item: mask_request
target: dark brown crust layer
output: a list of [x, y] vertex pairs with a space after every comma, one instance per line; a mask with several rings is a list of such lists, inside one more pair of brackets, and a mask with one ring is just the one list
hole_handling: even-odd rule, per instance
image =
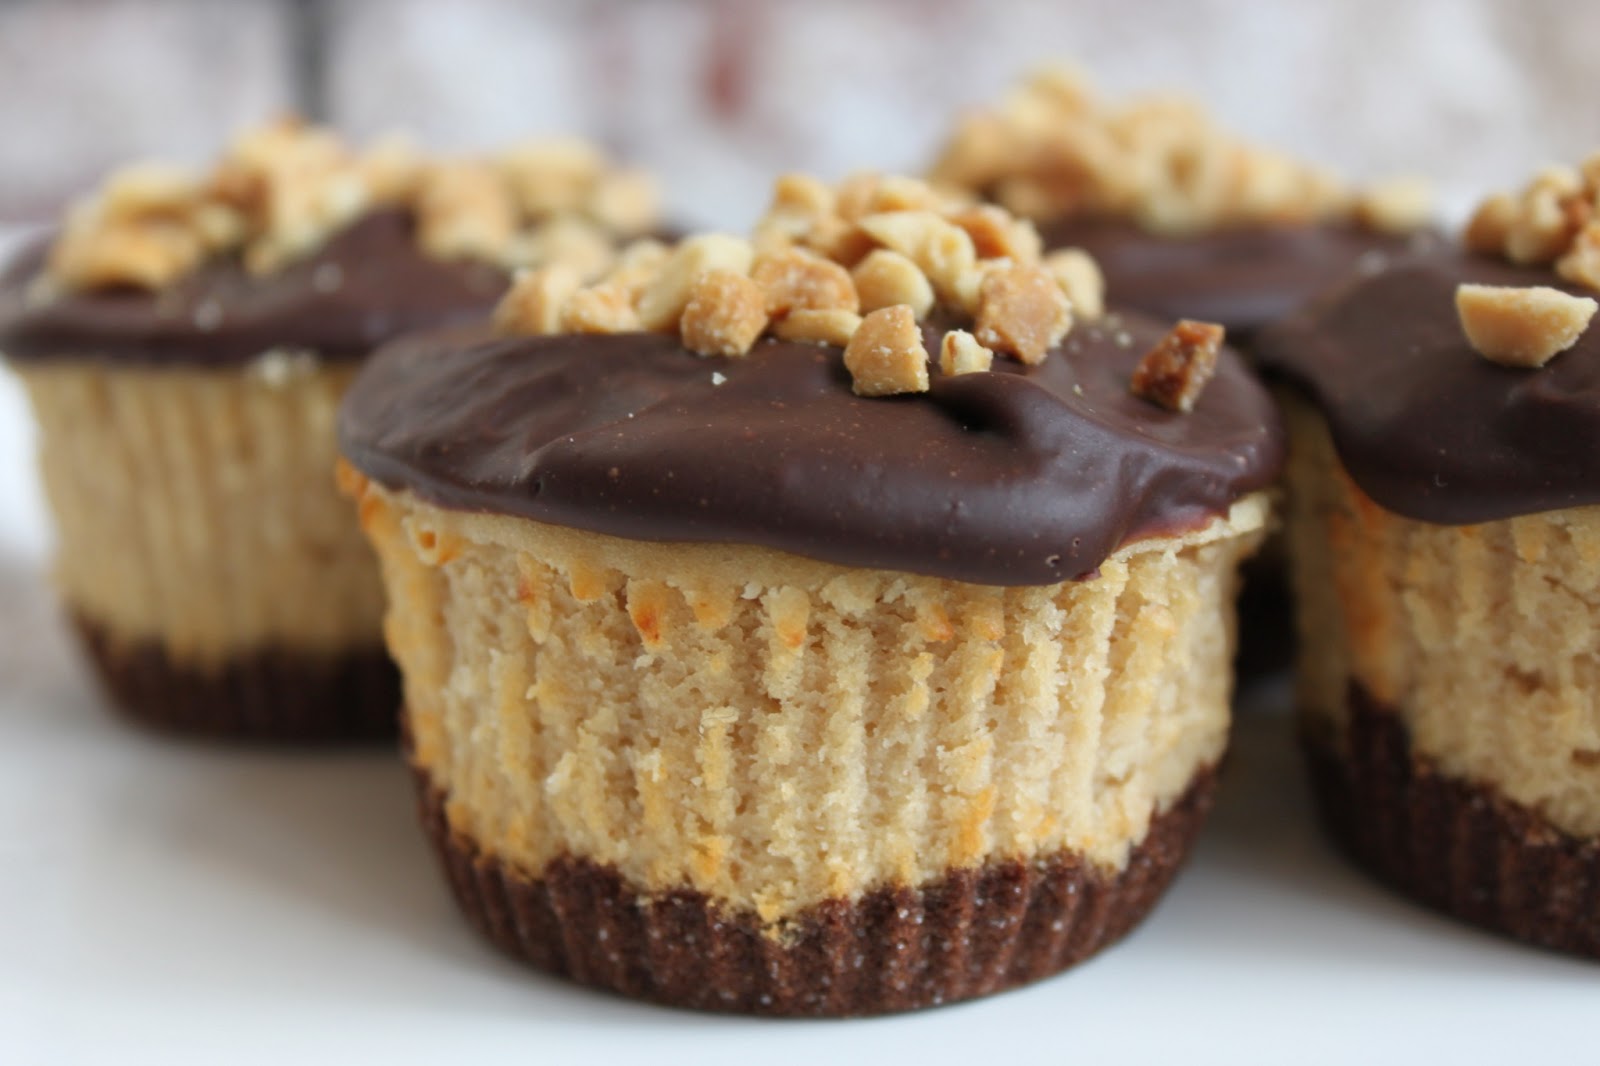
[[114, 638], [103, 626], [75, 612], [72, 620], [116, 709], [129, 721], [160, 732], [213, 739], [290, 744], [330, 744], [391, 740], [396, 736], [400, 687], [397, 669], [382, 648], [354, 651], [329, 659], [273, 648], [234, 658], [216, 672], [198, 670], [172, 659], [161, 646], [150, 641], [132, 644]]
[[855, 903], [834, 899], [807, 909], [782, 941], [764, 936], [754, 913], [728, 913], [703, 893], [689, 890], [642, 896], [613, 869], [571, 857], [554, 862], [537, 880], [518, 873], [448, 826], [444, 794], [420, 767], [416, 775], [421, 818], [459, 904], [472, 924], [496, 947], [543, 970], [634, 998], [701, 1010], [783, 1016], [858, 1016], [916, 1009], [987, 995], [1058, 973], [1124, 936], [1153, 908], [1188, 855], [1213, 798], [1214, 773], [1203, 770], [1177, 804], [1157, 817], [1120, 874], [1110, 879], [1073, 854], [1033, 863], [1007, 862], [953, 872], [918, 890], [903, 886], [877, 890]]
[[1503, 797], [1495, 789], [1444, 776], [1411, 749], [1408, 733], [1397, 715], [1380, 707], [1361, 686], [1353, 684], [1348, 698], [1350, 722], [1344, 751], [1308, 729], [1302, 734], [1324, 828], [1356, 862], [1384, 882], [1423, 903], [1474, 924], [1540, 946], [1600, 958], [1600, 840], [1574, 838], [1555, 829], [1535, 812]]

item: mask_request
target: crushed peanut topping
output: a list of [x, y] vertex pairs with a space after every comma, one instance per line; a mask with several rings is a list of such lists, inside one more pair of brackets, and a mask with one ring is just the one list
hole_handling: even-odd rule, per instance
[[1573, 346], [1586, 329], [1600, 304], [1592, 298], [1574, 296], [1550, 287], [1509, 287], [1463, 284], [1457, 287], [1456, 306], [1462, 329], [1472, 347], [1484, 357], [1503, 366], [1532, 369], [1542, 366], [1557, 354]]
[[[506, 298], [495, 321], [503, 331], [537, 334], [575, 328], [598, 329], [598, 306], [613, 312], [624, 293], [637, 317], [614, 316], [620, 327], [677, 333], [688, 349], [705, 356], [742, 357], [764, 336], [842, 348], [858, 395], [875, 396], [927, 390], [929, 369], [922, 324], [936, 314], [953, 328], [939, 349], [944, 373], [987, 372], [997, 353], [1036, 365], [1069, 334], [1076, 306], [1087, 319], [1103, 312], [1103, 280], [1091, 257], [1075, 249], [1043, 257], [1035, 227], [998, 207], [947, 197], [920, 180], [858, 173], [834, 188], [802, 175], [778, 178], [770, 207], [748, 241], [725, 233], [688, 237], [670, 250], [654, 242], [631, 245], [586, 289], [572, 289], [570, 272], [539, 272], [523, 277]], [[583, 301], [580, 318], [550, 308], [555, 301]], [[595, 288], [606, 293], [599, 302], [584, 295]]]
[[928, 391], [929, 386], [928, 355], [919, 325], [909, 307], [896, 305], [877, 310], [865, 316], [845, 348], [844, 362], [852, 377], [852, 389], [858, 396], [879, 396]]
[[1517, 264], [1552, 264], [1559, 277], [1600, 292], [1600, 151], [1588, 156], [1578, 167], [1552, 166], [1542, 169], [1518, 193], [1495, 193], [1480, 205], [1463, 232], [1463, 243], [1472, 251], [1498, 256]]
[[1130, 389], [1135, 394], [1173, 412], [1190, 412], [1215, 371], [1225, 332], [1221, 325], [1181, 319], [1140, 361], [1131, 379]]
[[942, 337], [939, 360], [941, 372], [950, 376], [963, 374], [988, 371], [992, 366], [993, 351], [979, 343], [971, 333], [963, 330], [951, 330]]
[[1182, 235], [1232, 226], [1298, 224], [1349, 219], [1388, 232], [1414, 229], [1431, 221], [1431, 201], [1416, 182], [1377, 186], [1367, 193], [1354, 193], [1320, 169], [1237, 138], [1189, 100], [1153, 95], [1115, 106], [1100, 99], [1077, 71], [1056, 66], [1034, 74], [996, 106], [970, 112], [957, 126], [929, 175], [934, 184], [990, 198], [1017, 215], [1042, 220], [1089, 213], [1128, 218], [1154, 233]]
[[657, 204], [653, 182], [640, 172], [614, 169], [596, 149], [577, 141], [531, 142], [491, 159], [429, 160], [402, 138], [386, 138], [359, 153], [331, 132], [290, 118], [258, 127], [240, 136], [204, 176], [145, 163], [114, 172], [95, 196], [72, 210], [50, 252], [45, 279], [52, 285], [69, 290], [129, 286], [156, 291], [191, 273], [212, 256], [237, 255], [252, 274], [268, 274], [312, 253], [363, 214], [385, 207], [409, 208], [417, 218], [417, 242], [426, 255], [442, 259], [474, 258], [510, 269], [570, 260], [586, 278], [610, 269], [618, 239], [648, 231], [656, 224]]
[[1026, 364], [1035, 365], [1042, 362], [1050, 349], [1066, 336], [1072, 324], [1071, 306], [1065, 293], [1053, 275], [1041, 265], [1013, 265], [992, 271], [983, 279], [974, 334], [977, 340], [989, 348], [1010, 353]]
[[681, 332], [685, 346], [703, 354], [735, 357], [746, 354], [767, 326], [772, 292], [750, 278], [730, 270], [712, 270], [697, 276], [681, 318]]

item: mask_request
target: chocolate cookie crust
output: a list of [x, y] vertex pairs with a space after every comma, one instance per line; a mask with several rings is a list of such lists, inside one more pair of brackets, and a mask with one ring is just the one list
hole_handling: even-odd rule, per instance
[[1349, 719], [1342, 746], [1308, 729], [1302, 736], [1322, 823], [1336, 842], [1355, 862], [1385, 883], [1427, 905], [1471, 923], [1536, 945], [1600, 959], [1600, 842], [1575, 838], [1556, 830], [1535, 812], [1503, 797], [1493, 788], [1441, 775], [1427, 759], [1414, 753], [1405, 727], [1395, 713], [1379, 706], [1359, 684], [1352, 683], [1348, 695]]
[[330, 657], [272, 647], [234, 656], [216, 671], [202, 670], [175, 660], [155, 641], [130, 644], [113, 637], [104, 627], [76, 612], [72, 621], [116, 709], [131, 722], [161, 732], [218, 739], [285, 744], [384, 741], [396, 736], [400, 688], [398, 672], [383, 648], [356, 649]]
[[530, 878], [480, 850], [472, 840], [450, 830], [445, 814], [446, 796], [421, 768], [414, 768], [421, 818], [458, 903], [474, 927], [499, 949], [542, 970], [634, 998], [694, 1009], [782, 1016], [857, 1016], [909, 1010], [973, 998], [1050, 976], [1088, 957], [1124, 936], [1152, 909], [1184, 861], [1211, 804], [1215, 782], [1211, 770], [1200, 773], [1177, 803], [1154, 819], [1122, 871], [1111, 877], [1072, 855], [1057, 855], [1034, 863], [1000, 862], [955, 872], [919, 889], [903, 886], [876, 890], [859, 901], [831, 900], [808, 909], [781, 939], [763, 935], [756, 915], [723, 911], [711, 898], [689, 889], [644, 896], [613, 871], [578, 858], [557, 860], [538, 878]]

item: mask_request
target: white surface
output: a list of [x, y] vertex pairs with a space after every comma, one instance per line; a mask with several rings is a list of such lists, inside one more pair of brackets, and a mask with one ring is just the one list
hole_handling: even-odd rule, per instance
[[989, 1000], [904, 1017], [844, 1023], [773, 1022], [695, 1015], [621, 1001], [524, 970], [490, 951], [457, 917], [415, 827], [408, 781], [389, 753], [302, 755], [242, 753], [159, 741], [124, 729], [106, 715], [81, 668], [42, 580], [44, 521], [31, 468], [24, 409], [14, 381], [0, 374], [0, 1064], [458, 1063], [628, 1061], [760, 1064], [940, 1062], [1225, 1063], [1529, 1062], [1591, 1059], [1600, 967], [1505, 943], [1410, 907], [1349, 872], [1314, 834], [1283, 714], [1243, 717], [1221, 804], [1193, 864], [1152, 919], [1127, 942], [1071, 974]]

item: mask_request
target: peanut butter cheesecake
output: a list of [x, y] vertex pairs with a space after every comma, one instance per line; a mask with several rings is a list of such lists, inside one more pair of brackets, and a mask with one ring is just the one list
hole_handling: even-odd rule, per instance
[[715, 1011], [842, 1016], [912, 1009], [991, 993], [1058, 972], [1121, 937], [1153, 907], [1182, 862], [1207, 808], [1228, 732], [1235, 567], [1262, 537], [1282, 443], [1274, 407], [1214, 325], [1101, 314], [1094, 273], [1042, 257], [1034, 227], [997, 208], [950, 201], [912, 179], [859, 177], [836, 188], [788, 176], [751, 239], [705, 233], [664, 252], [628, 250], [612, 273], [586, 287], [560, 268], [531, 272], [505, 297], [494, 329], [452, 329], [396, 342], [363, 368], [340, 413], [345, 484], [380, 555], [391, 603], [385, 632], [404, 676], [407, 731], [426, 825], [461, 908], [491, 942], [541, 968], [630, 996]]
[[1518, 194], [1491, 197], [1468, 226], [1460, 253], [1402, 265], [1352, 283], [1262, 336], [1264, 366], [1293, 386], [1290, 534], [1303, 632], [1299, 689], [1304, 738], [1325, 823], [1337, 841], [1375, 875], [1435, 908], [1533, 943], [1600, 957], [1600, 708], [1593, 674], [1600, 609], [1600, 336], [1591, 326], [1600, 284], [1600, 155], [1576, 169], [1552, 167]]
[[[1062, 256], [1087, 256], [1097, 263], [1119, 305], [1169, 319], [1189, 317], [1223, 324], [1232, 343], [1250, 357], [1256, 332], [1351, 274], [1376, 271], [1394, 260], [1429, 254], [1438, 247], [1429, 188], [1417, 179], [1394, 179], [1358, 189], [1325, 170], [1238, 137], [1187, 97], [1158, 94], [1107, 102], [1077, 71], [1055, 66], [1033, 74], [996, 105], [972, 110], [959, 121], [930, 174], [935, 183], [983, 196], [1037, 222], [1046, 246]], [[1281, 544], [1273, 538], [1248, 567], [1240, 613], [1243, 632], [1239, 669], [1247, 677], [1286, 668], [1293, 659], [1293, 617]]]
[[313, 741], [393, 735], [398, 680], [381, 644], [382, 591], [375, 562], [333, 484], [335, 408], [356, 367], [374, 346], [408, 330], [489, 316], [516, 267], [560, 260], [589, 275], [610, 267], [617, 234], [633, 235], [654, 226], [653, 192], [643, 176], [614, 168], [588, 146], [567, 142], [532, 143], [482, 161], [428, 159], [394, 139], [359, 152], [326, 131], [287, 120], [246, 133], [204, 175], [148, 164], [119, 171], [50, 238], [26, 251], [0, 280], [0, 350], [27, 387], [40, 425], [40, 457], [58, 536], [56, 576], [64, 600], [118, 707], [134, 720], [178, 732], [285, 741]]

